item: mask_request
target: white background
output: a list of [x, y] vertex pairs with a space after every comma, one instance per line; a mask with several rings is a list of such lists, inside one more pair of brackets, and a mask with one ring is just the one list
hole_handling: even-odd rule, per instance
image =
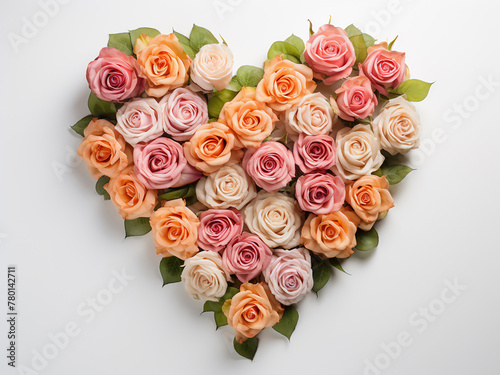
[[[18, 269], [18, 364], [31, 369], [34, 356], [52, 342], [48, 335], [60, 333], [70, 321], [78, 325], [78, 333], [37, 373], [69, 375], [78, 374], [375, 374], [383, 371], [368, 368], [367, 362], [377, 364], [387, 374], [494, 374], [499, 372], [500, 323], [499, 274], [500, 251], [498, 231], [500, 206], [499, 191], [500, 132], [499, 115], [500, 81], [500, 55], [497, 40], [500, 3], [492, 1], [405, 1], [390, 7], [390, 1], [251, 1], [247, 0], [159, 1], [71, 1], [61, 6], [15, 51], [9, 40], [9, 32], [22, 36], [22, 26], [43, 10], [37, 1], [0, 1], [1, 126], [0, 141], [0, 316], [0, 374], [26, 373], [6, 366], [6, 266], [13, 263]], [[424, 127], [422, 152], [413, 154], [413, 166], [419, 168], [392, 190], [397, 205], [377, 228], [381, 239], [378, 249], [368, 254], [355, 254], [343, 264], [351, 276], [337, 272], [318, 296], [310, 295], [298, 305], [300, 320], [290, 342], [269, 328], [260, 335], [260, 346], [253, 363], [233, 353], [231, 328], [216, 330], [211, 312], [200, 316], [202, 305], [184, 294], [181, 284], [162, 287], [152, 237], [124, 239], [123, 222], [110, 202], [103, 202], [83, 162], [75, 166], [74, 152], [82, 139], [67, 128], [88, 113], [86, 101], [89, 92], [85, 78], [86, 66], [107, 42], [107, 34], [149, 25], [169, 34], [172, 28], [188, 35], [193, 22], [223, 36], [234, 53], [237, 65], [261, 65], [272, 42], [295, 34], [307, 39], [309, 18], [317, 29], [331, 14], [333, 24], [344, 27], [352, 23], [383, 41], [400, 35], [394, 49], [407, 52], [407, 61], [413, 77], [436, 82], [425, 102], [417, 103]], [[105, 290], [117, 271], [135, 276], [90, 323], [76, 308]], [[448, 282], [457, 282], [464, 287], [451, 303], [452, 292], [440, 297]], [[392, 343], [406, 330], [412, 344], [399, 350]], [[420, 316], [421, 307], [437, 313], [427, 318]], [[384, 343], [390, 346], [394, 359], [384, 353]]]

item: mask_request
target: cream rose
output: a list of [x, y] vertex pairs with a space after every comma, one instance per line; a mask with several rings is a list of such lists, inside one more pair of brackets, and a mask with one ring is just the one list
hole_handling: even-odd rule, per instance
[[285, 112], [284, 121], [286, 126], [287, 132], [293, 135], [304, 133], [307, 135], [323, 135], [327, 134], [331, 131], [333, 124], [334, 112], [326, 97], [320, 93], [313, 93], [304, 96], [300, 101]]
[[226, 45], [220, 44], [208, 44], [201, 47], [191, 64], [191, 70], [190, 74], [191, 80], [205, 92], [212, 92], [214, 88], [218, 91], [223, 90], [229, 83], [232, 77], [233, 67], [233, 55], [231, 51]]

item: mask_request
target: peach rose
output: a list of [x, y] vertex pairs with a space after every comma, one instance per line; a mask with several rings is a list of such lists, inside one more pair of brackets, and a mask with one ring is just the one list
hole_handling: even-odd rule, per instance
[[180, 87], [187, 83], [189, 77], [188, 72], [191, 60], [189, 56], [184, 51], [178, 41], [177, 37], [172, 33], [168, 35], [160, 34], [148, 41], [143, 40], [139, 40], [139, 43], [148, 44], [137, 52], [137, 59], [147, 80], [145, 92], [150, 96], [159, 98], [166, 94], [170, 90]]
[[331, 104], [338, 116], [347, 121], [354, 121], [355, 118], [362, 119], [372, 115], [376, 106], [379, 104], [376, 96], [374, 93], [369, 79], [363, 76], [358, 76], [345, 81], [340, 88], [334, 92], [338, 95], [336, 101], [331, 96], [330, 100]]
[[280, 112], [284, 111], [296, 104], [302, 97], [314, 91], [317, 86], [313, 79], [313, 74], [312, 69], [302, 64], [296, 64], [287, 60], [283, 60], [281, 56], [276, 56], [265, 68], [265, 73], [262, 80], [259, 83], [256, 90], [256, 99], [265, 103], [274, 110]]
[[148, 217], [152, 214], [157, 203], [157, 190], [151, 189], [147, 189], [140, 181], [134, 173], [133, 166], [129, 166], [120, 172], [118, 176], [110, 179], [108, 183], [104, 185], [104, 189], [109, 193], [112, 202], [118, 209], [120, 215], [127, 220], [132, 220], [141, 217]]
[[200, 49], [192, 62], [190, 75], [192, 83], [196, 84], [203, 92], [213, 92], [214, 88], [218, 91], [223, 90], [229, 83], [231, 79], [233, 70], [233, 55], [229, 47], [223, 44], [207, 44], [200, 48]]
[[116, 131], [114, 125], [107, 121], [102, 119], [93, 118], [84, 131], [85, 136], [78, 149], [78, 153], [88, 165], [89, 171], [93, 178], [98, 179], [103, 175], [110, 177], [116, 177], [126, 167], [132, 162], [132, 149], [127, 145], [123, 136]]
[[174, 256], [183, 260], [192, 257], [199, 251], [197, 243], [198, 229], [200, 223], [197, 217], [191, 210], [187, 208], [184, 200], [180, 199], [163, 201], [162, 206], [150, 216], [150, 222], [156, 247], [156, 253], [166, 257]]
[[373, 175], [366, 175], [357, 180], [346, 187], [346, 202], [350, 205], [361, 220], [359, 228], [366, 231], [371, 229], [373, 225], [378, 218], [380, 214], [394, 207], [394, 201], [388, 189], [389, 184], [385, 176], [381, 177]]

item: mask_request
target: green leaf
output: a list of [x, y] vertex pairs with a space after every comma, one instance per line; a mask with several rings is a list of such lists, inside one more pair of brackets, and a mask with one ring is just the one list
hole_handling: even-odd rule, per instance
[[383, 164], [380, 169], [372, 173], [380, 176], [385, 175], [390, 185], [394, 185], [402, 181], [410, 172], [414, 170], [413, 168], [403, 165], [385, 165]]
[[88, 103], [88, 107], [93, 116], [102, 118], [106, 118], [112, 120], [116, 118], [116, 108], [114, 103], [108, 102], [98, 98], [92, 91], [89, 96]]
[[208, 30], [202, 27], [200, 27], [194, 24], [189, 37], [191, 46], [196, 54], [202, 46], [209, 44], [217, 44], [219, 43], [215, 36]]
[[173, 33], [177, 38], [181, 46], [186, 54], [193, 59], [194, 59], [196, 53], [190, 43], [190, 42], [189, 38], [184, 35], [173, 30]]
[[225, 294], [217, 301], [206, 301], [203, 307], [203, 312], [207, 312], [211, 311], [214, 312], [214, 318], [216, 325], [216, 329], [222, 326], [227, 325], [227, 319], [223, 311], [222, 312], [222, 307], [227, 300], [232, 298], [235, 294], [239, 292], [239, 289], [234, 287], [228, 287]]
[[107, 46], [115, 48], [124, 53], [130, 56], [132, 56], [133, 52], [133, 47], [131, 43], [130, 34], [129, 32], [126, 32], [122, 33], [110, 34]]
[[227, 318], [223, 311], [216, 311], [218, 312], [214, 312], [214, 318], [216, 325], [216, 329], [217, 329], [228, 324]]
[[260, 68], [248, 65], [242, 65], [238, 70], [236, 76], [239, 84], [243, 87], [256, 87], [262, 78], [264, 74], [264, 70]]
[[309, 20], [308, 19], [309, 25], [309, 36], [312, 36], [314, 34], [312, 22]]
[[285, 307], [284, 313], [282, 317], [279, 322], [275, 324], [272, 328], [286, 337], [290, 340], [292, 334], [296, 327], [299, 317], [298, 313], [294, 306], [290, 305]]
[[137, 236], [141, 236], [146, 234], [152, 230], [150, 225], [149, 218], [145, 217], [141, 217], [131, 220], [124, 220], [125, 233], [126, 233], [125, 237]]
[[365, 39], [363, 34], [358, 28], [351, 24], [345, 30], [349, 38], [353, 45], [355, 51], [356, 59], [356, 64], [361, 63], [366, 59], [367, 55], [367, 46], [365, 42]]
[[299, 37], [293, 34], [284, 41], [287, 42], [291, 44], [296, 47], [300, 55], [301, 54], [303, 53], [305, 49], [305, 45], [303, 40]]
[[348, 275], [351, 275], [345, 271], [341, 265], [340, 261], [336, 258], [330, 258], [329, 261], [332, 266], [338, 270]]
[[208, 106], [209, 116], [213, 118], [218, 118], [221, 110], [225, 103], [231, 101], [237, 94], [236, 92], [226, 89], [218, 92], [214, 94], [215, 95], [208, 100]]
[[326, 285], [330, 278], [332, 273], [331, 269], [326, 262], [321, 262], [316, 264], [313, 268], [313, 280], [314, 282], [312, 290], [316, 293], [320, 290]]
[[374, 38], [368, 34], [364, 33], [362, 33], [365, 44], [365, 45], [367, 48], [371, 46], [375, 43], [375, 38]]
[[398, 37], [397, 35], [394, 39], [394, 40], [391, 41], [388, 46], [388, 50], [391, 51], [394, 44], [398, 38]]
[[84, 117], [72, 126], [71, 127], [75, 132], [82, 136], [86, 136], [84, 135], [84, 131], [94, 116], [93, 115], [89, 115]]
[[356, 233], [356, 238], [357, 244], [355, 248], [361, 251], [365, 251], [374, 249], [378, 245], [379, 241], [379, 237], [377, 231], [373, 228], [368, 231], [365, 231], [358, 229]]
[[130, 40], [132, 48], [132, 50], [134, 46], [137, 38], [142, 34], [148, 35], [149, 36], [153, 38], [161, 33], [157, 30], [153, 28], [146, 27], [142, 27], [137, 29], [129, 31], [130, 36]]
[[295, 46], [287, 42], [281, 41], [277, 41], [272, 44], [268, 52], [268, 59], [271, 60], [277, 55], [281, 55], [285, 59], [292, 61], [292, 62], [300, 64], [300, 55], [301, 55]]
[[192, 197], [196, 195], [196, 185], [197, 184], [194, 183], [178, 188], [173, 188], [169, 189], [163, 194], [159, 195], [159, 199], [162, 200], [172, 200], [181, 198], [186, 199]]
[[98, 194], [103, 196], [104, 200], [110, 200], [110, 196], [108, 192], [104, 189], [104, 185], [108, 183], [110, 180], [111, 179], [107, 176], [102, 175], [98, 180], [97, 180], [95, 188]]
[[162, 258], [159, 266], [161, 275], [163, 280], [163, 286], [167, 284], [179, 282], [181, 281], [182, 268], [184, 261], [176, 257], [172, 256], [170, 257]]
[[236, 338], [234, 338], [233, 343], [234, 348], [237, 353], [241, 356], [251, 360], [253, 360], [254, 357], [258, 347], [258, 341], [259, 341], [257, 337], [253, 337], [248, 339], [242, 343], [241, 344], [236, 341]]
[[233, 76], [231, 80], [227, 86], [226, 89], [236, 92], [238, 92], [242, 89], [242, 85], [239, 83], [238, 79], [237, 75]]
[[406, 100], [414, 102], [418, 102], [423, 100], [427, 97], [429, 90], [433, 83], [429, 83], [416, 79], [411, 79], [402, 82], [397, 88], [389, 92], [401, 95], [406, 95]]

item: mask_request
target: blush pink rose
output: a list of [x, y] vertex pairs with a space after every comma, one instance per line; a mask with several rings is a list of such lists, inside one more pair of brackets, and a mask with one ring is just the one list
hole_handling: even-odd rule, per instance
[[[354, 121], [354, 118], [363, 119], [373, 114], [374, 110], [378, 103], [377, 97], [374, 93], [369, 79], [363, 76], [358, 76], [345, 81], [340, 88], [335, 91], [337, 95], [336, 104], [339, 117], [347, 121]], [[334, 107], [335, 107], [332, 99], [331, 101]]]
[[368, 77], [372, 85], [383, 95], [388, 95], [387, 88], [397, 88], [403, 81], [406, 74], [405, 53], [394, 51], [389, 51], [382, 47], [380, 47], [370, 52], [364, 62], [359, 65], [359, 75]]
[[342, 28], [333, 26], [329, 23], [320, 27], [317, 32], [312, 35], [306, 44], [304, 55], [305, 60], [314, 72], [320, 75], [314, 78], [322, 78], [325, 84], [329, 85], [341, 79], [348, 77], [351, 73], [356, 60], [354, 48], [346, 33]]
[[234, 238], [228, 245], [224, 251], [222, 257], [222, 262], [224, 270], [230, 274], [234, 274], [241, 282], [245, 283], [259, 275], [261, 271], [269, 265], [272, 257], [272, 250], [256, 235], [245, 232]]
[[345, 186], [343, 181], [340, 177], [329, 174], [315, 173], [310, 174], [306, 174], [298, 178], [295, 188], [295, 195], [299, 205], [302, 210], [311, 212], [317, 215], [328, 214], [340, 210], [345, 200]]
[[137, 60], [114, 48], [110, 47], [105, 47], [101, 49], [98, 57], [88, 65], [86, 73], [87, 81], [92, 92], [99, 98], [106, 101], [117, 102], [125, 100], [137, 96], [143, 92], [145, 87], [145, 79]]
[[231, 208], [232, 209], [224, 210], [210, 209], [201, 213], [200, 218], [200, 226], [198, 232], [198, 244], [202, 249], [217, 252], [221, 251], [237, 236], [241, 235], [243, 230], [243, 218], [241, 214], [238, 210]]
[[293, 153], [285, 147], [281, 142], [269, 141], [263, 143], [258, 149], [248, 149], [245, 154], [242, 163], [244, 168], [247, 173], [255, 182], [258, 186], [269, 192], [274, 192], [287, 185], [295, 175], [295, 167]]
[[303, 173], [309, 173], [315, 171], [328, 170], [336, 164], [337, 159], [334, 139], [332, 137], [325, 135], [321, 135], [309, 136], [301, 133], [294, 145], [293, 152], [295, 162], [299, 167]]

